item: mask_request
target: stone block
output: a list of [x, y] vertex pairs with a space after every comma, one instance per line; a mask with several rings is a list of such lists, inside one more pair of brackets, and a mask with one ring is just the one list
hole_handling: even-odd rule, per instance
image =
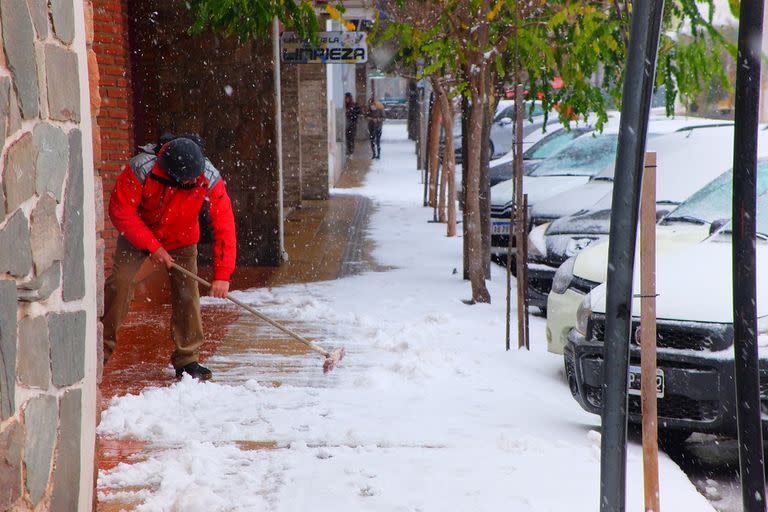
[[21, 112], [18, 97], [12, 86], [11, 88], [10, 101], [8, 117], [8, 125], [7, 130], [9, 136], [21, 130], [22, 126]]
[[45, 493], [50, 479], [51, 468], [58, 424], [58, 406], [57, 399], [52, 396], [40, 396], [29, 401], [25, 409], [24, 420], [26, 429], [24, 459], [26, 470], [26, 485], [32, 506], [36, 507]]
[[62, 296], [65, 301], [80, 300], [85, 294], [84, 257], [84, 225], [83, 214], [84, 202], [82, 146], [82, 138], [80, 130], [74, 129], [69, 134], [70, 151], [69, 171], [64, 210], [64, 242], [65, 254], [63, 262], [63, 283]]
[[4, 248], [0, 252], [0, 274], [8, 273], [15, 277], [24, 277], [32, 270], [32, 257], [30, 241], [30, 233], [28, 221], [22, 210], [18, 209], [11, 217], [6, 224], [0, 231], [0, 247]]
[[100, 114], [102, 100], [100, 92], [100, 74], [97, 56], [94, 50], [90, 49], [88, 53], [89, 89], [90, 87], [91, 109], [91, 116], [96, 117]]
[[42, 389], [48, 389], [51, 379], [50, 345], [47, 319], [44, 315], [35, 317], [26, 317], [19, 322], [18, 370], [18, 378], [20, 383], [26, 386]]
[[10, 94], [11, 78], [6, 76], [7, 77], [0, 77], [0, 138], [4, 141], [7, 135], [7, 129], [8, 117], [10, 106]]
[[37, 171], [36, 182], [36, 190], [38, 195], [42, 196], [48, 192], [52, 193], [57, 201], [61, 203], [64, 180], [67, 172], [69, 156], [69, 142], [66, 133], [59, 128], [47, 123], [38, 123], [33, 132], [33, 143], [37, 151], [36, 166]]
[[72, 0], [51, 0], [53, 26], [54, 32], [58, 39], [68, 45], [72, 43], [74, 39], [74, 9]]
[[[17, 338], [17, 319], [16, 286], [14, 281], [6, 280], [0, 280], [0, 424], [15, 414], [15, 397]], [[4, 488], [0, 484], [0, 489]]]
[[5, 191], [7, 212], [12, 212], [22, 203], [35, 194], [36, 172], [36, 151], [31, 134], [25, 134], [8, 149], [3, 176]]
[[0, 430], [0, 510], [8, 511], [13, 510], [14, 505], [22, 497], [22, 451], [24, 440], [24, 427], [20, 422], [13, 420]]
[[105, 214], [103, 190], [103, 182], [102, 177], [97, 174], [94, 177], [95, 211], [95, 217], [96, 231], [99, 232], [103, 231], [105, 226]]
[[97, 316], [99, 317], [103, 316], [104, 310], [104, 296], [105, 274], [105, 267], [104, 263], [105, 259], [105, 242], [102, 238], [98, 238], [96, 242], [96, 272], [97, 304]]
[[48, 11], [47, 0], [26, 0], [32, 17], [33, 24], [39, 40], [45, 40], [48, 36]]
[[[45, 48], [45, 54], [46, 76], [48, 103], [51, 118], [60, 121], [70, 121], [79, 122], [81, 113], [79, 84], [78, 75], [78, 57], [76, 53], [49, 43]], [[71, 77], [71, 79], [62, 79], [62, 77]]]
[[61, 261], [56, 261], [43, 273], [32, 280], [28, 282], [22, 283], [17, 286], [18, 300], [24, 302], [46, 301], [52, 293], [61, 286]]
[[51, 512], [71, 512], [79, 510], [79, 502], [81, 458], [82, 393], [80, 389], [74, 389], [65, 393], [60, 402], [60, 426], [59, 441], [53, 475], [53, 490], [50, 509]]
[[59, 387], [70, 386], [80, 381], [84, 376], [85, 343], [86, 327], [86, 315], [84, 311], [53, 313], [48, 315], [48, 326], [51, 349], [52, 377], [53, 384]]
[[[35, 34], [27, 3], [20, 0], [0, 0], [0, 22], [2, 26], [2, 34], [5, 52], [14, 81], [16, 90], [19, 94], [22, 114], [25, 119], [32, 119], [38, 117], [40, 111], [39, 104], [40, 91], [38, 85], [38, 65], [34, 46]], [[60, 79], [64, 77], [77, 77], [76, 69], [74, 73], [56, 75], [56, 79], [63, 82], [70, 81]]]
[[96, 375], [97, 379], [97, 384], [101, 384], [103, 378], [104, 358], [103, 335], [104, 329], [102, 321], [97, 321], [97, 337], [96, 341], [97, 364], [97, 371]]
[[56, 213], [57, 202], [49, 192], [41, 197], [31, 215], [30, 242], [35, 270], [38, 275], [43, 274], [55, 261], [63, 259], [64, 253], [63, 234]]

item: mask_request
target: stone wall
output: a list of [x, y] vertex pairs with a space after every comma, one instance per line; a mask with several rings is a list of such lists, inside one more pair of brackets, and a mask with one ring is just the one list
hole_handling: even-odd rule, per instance
[[326, 66], [321, 64], [303, 64], [300, 70], [299, 100], [302, 174], [302, 199], [327, 199], [329, 195], [329, 179], [328, 156], [329, 147], [328, 136], [327, 83]]
[[0, 158], [0, 395], [0, 510], [49, 510], [65, 512], [91, 509], [95, 402], [96, 305], [95, 294], [95, 235], [92, 151], [83, 0], [0, 0], [3, 53], [0, 57], [0, 133], [3, 143]]
[[206, 154], [222, 173], [232, 200], [236, 218], [238, 241], [238, 261], [240, 265], [276, 265], [282, 261], [280, 242], [281, 219], [279, 204], [279, 170], [272, 42], [249, 41], [241, 45], [234, 39], [207, 33], [194, 37], [187, 33], [192, 20], [187, 16], [183, 0], [136, 0], [131, 2], [132, 50], [135, 117], [143, 123], [145, 140], [153, 140], [166, 130], [177, 133], [194, 132], [201, 134], [206, 140]]
[[302, 171], [300, 127], [299, 90], [299, 81], [301, 65], [281, 63], [281, 93], [282, 115], [282, 148], [284, 217], [288, 215], [292, 210], [300, 206], [301, 202]]

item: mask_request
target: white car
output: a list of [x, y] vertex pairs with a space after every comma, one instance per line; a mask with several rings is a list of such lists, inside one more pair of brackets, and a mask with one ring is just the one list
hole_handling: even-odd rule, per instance
[[[587, 183], [591, 178], [615, 163], [618, 136], [619, 120], [618, 116], [611, 116], [603, 129], [602, 133], [589, 133], [578, 137], [552, 156], [544, 160], [527, 176], [523, 177], [523, 191], [528, 197], [529, 210], [538, 203], [565, 191]], [[507, 255], [513, 199], [513, 180], [508, 180], [491, 187], [492, 254], [499, 256]], [[697, 126], [717, 124], [717, 121], [700, 118], [690, 118], [672, 119], [655, 117], [650, 119], [648, 131], [649, 135], [667, 134]]]
[[[548, 351], [562, 354], [570, 330], [576, 326], [577, 312], [587, 293], [607, 280], [608, 242], [604, 241], [590, 246], [569, 259], [559, 267], [555, 274], [547, 301], [547, 316], [546, 333]], [[731, 218], [732, 198], [732, 171], [728, 171], [689, 198], [662, 219], [657, 226], [657, 253], [660, 263], [662, 258], [696, 244], [700, 242], [722, 227], [723, 223]], [[760, 161], [758, 168], [758, 193], [764, 210], [768, 199], [768, 161]], [[639, 262], [636, 257], [636, 274]]]
[[[679, 440], [694, 432], [733, 435], [736, 431], [734, 372], [732, 280], [732, 250], [730, 226], [726, 227], [703, 242], [679, 251], [662, 255], [657, 265], [657, 386], [659, 426], [661, 432], [671, 432]], [[605, 283], [588, 295], [580, 310], [577, 327], [570, 332], [564, 355], [565, 369], [572, 395], [585, 410], [599, 415], [602, 408], [602, 367], [605, 336]], [[761, 408], [768, 403], [768, 343], [768, 199], [764, 195], [758, 204], [757, 277], [757, 306]], [[631, 330], [628, 409], [629, 420], [635, 423], [641, 422], [639, 393], [640, 369], [637, 329], [639, 325], [640, 299], [635, 298], [632, 305], [633, 319]], [[768, 427], [768, 416], [763, 414], [763, 428]], [[634, 293], [637, 298], [639, 287], [636, 280]]]
[[[560, 206], [552, 204], [549, 211], [565, 213], [571, 204], [579, 205], [584, 198], [593, 201], [595, 197], [603, 195], [601, 199], [586, 211], [556, 219], [548, 225], [543, 235], [531, 233], [528, 256], [530, 281], [528, 293], [530, 304], [545, 309], [555, 270], [568, 258], [596, 241], [607, 239], [609, 233], [613, 184], [613, 166], [608, 170], [602, 172], [585, 185], [576, 187], [545, 202], [559, 200]], [[674, 208], [685, 199], [722, 173], [733, 164], [733, 125], [714, 127], [697, 127], [674, 133], [655, 137], [648, 141], [648, 151], [657, 151], [657, 213], [659, 217]], [[759, 138], [760, 156], [768, 156], [768, 132], [761, 130]], [[537, 224], [548, 221], [545, 217], [537, 217], [532, 213], [532, 223]]]

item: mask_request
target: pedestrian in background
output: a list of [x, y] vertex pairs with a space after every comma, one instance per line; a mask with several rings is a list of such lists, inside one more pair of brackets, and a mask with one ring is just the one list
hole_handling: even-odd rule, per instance
[[381, 143], [381, 139], [383, 124], [385, 117], [384, 105], [372, 96], [369, 101], [366, 117], [368, 121], [368, 129], [370, 142], [372, 153], [372, 158], [376, 159], [380, 159]]
[[362, 111], [355, 101], [351, 93], [347, 92], [344, 100], [346, 120], [346, 146], [347, 155], [350, 156], [354, 151], [356, 131], [357, 131], [357, 121]]

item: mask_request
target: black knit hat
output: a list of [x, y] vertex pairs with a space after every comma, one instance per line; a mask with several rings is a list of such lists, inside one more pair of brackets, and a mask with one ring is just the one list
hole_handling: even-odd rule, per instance
[[193, 180], [203, 173], [205, 166], [205, 158], [198, 144], [191, 140], [186, 138], [175, 138], [166, 144], [158, 158], [158, 161], [171, 178], [178, 182], [183, 182]]

